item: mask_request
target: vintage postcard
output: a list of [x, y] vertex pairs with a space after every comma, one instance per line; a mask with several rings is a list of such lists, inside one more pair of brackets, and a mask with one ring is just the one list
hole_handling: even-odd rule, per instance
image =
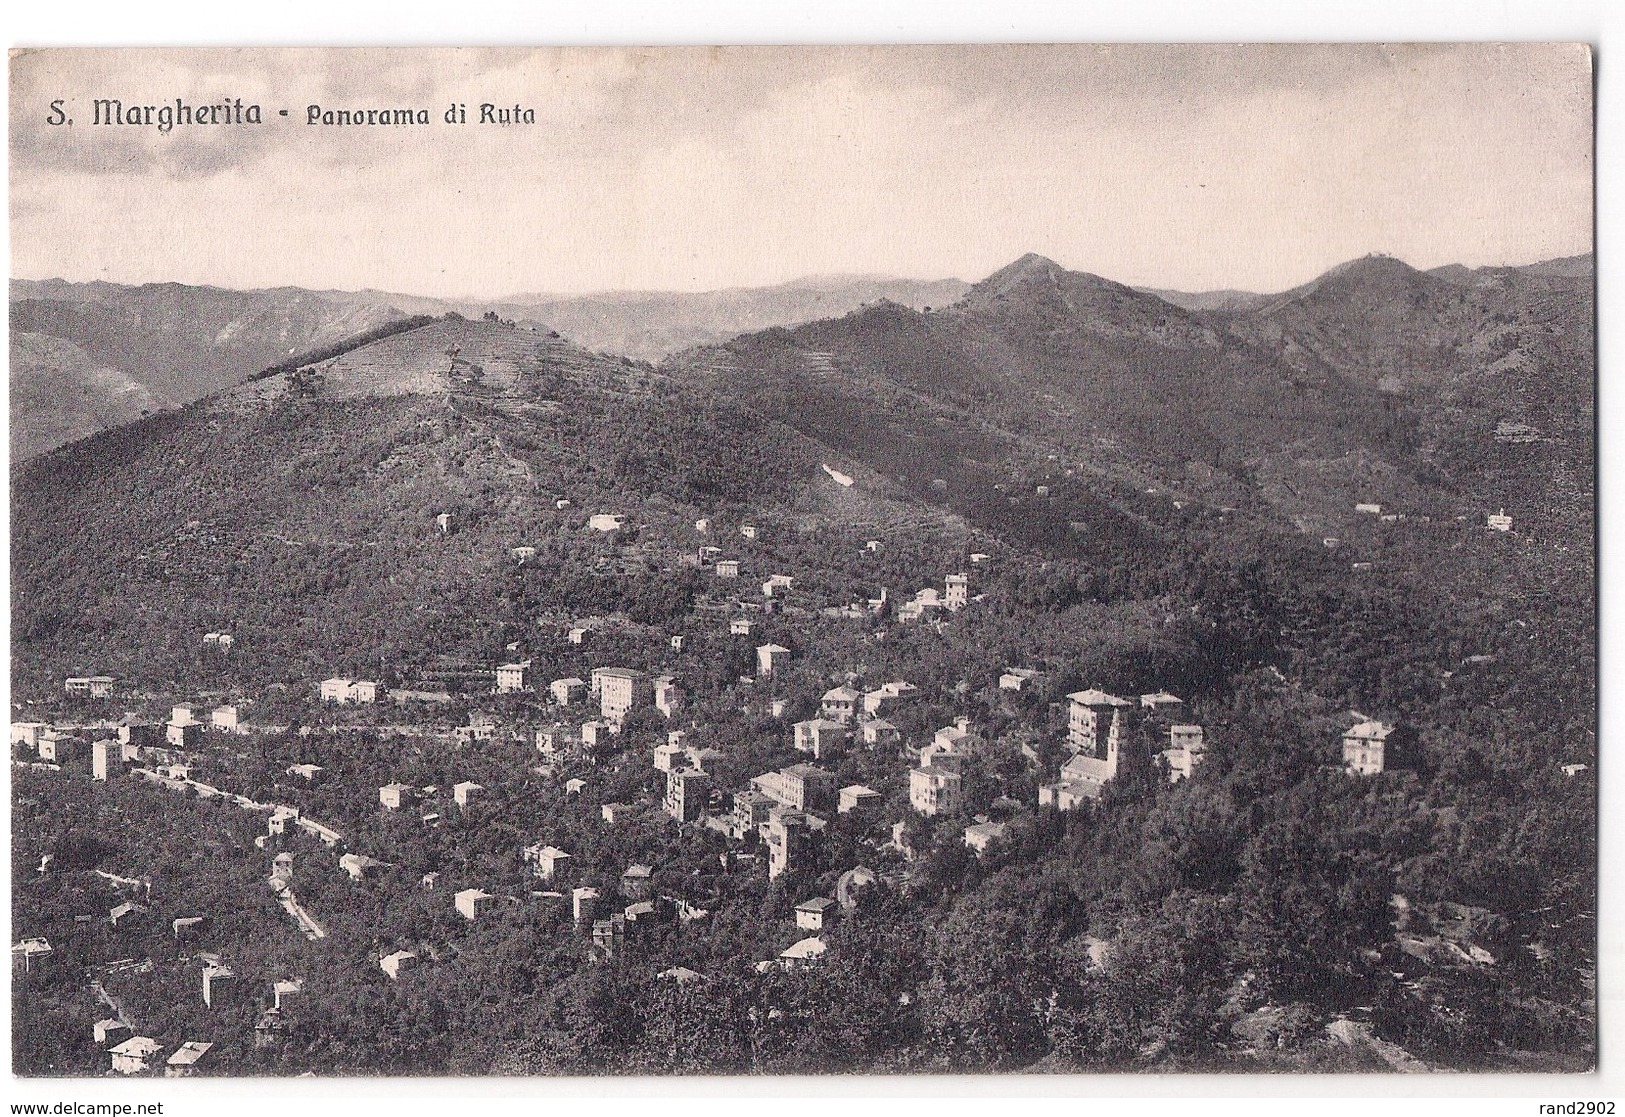
[[497, 1076], [1583, 1072], [1597, 1065], [1597, 571], [1592, 53], [1583, 44], [171, 49], [21, 49], [10, 56], [11, 1073], [28, 1077]]

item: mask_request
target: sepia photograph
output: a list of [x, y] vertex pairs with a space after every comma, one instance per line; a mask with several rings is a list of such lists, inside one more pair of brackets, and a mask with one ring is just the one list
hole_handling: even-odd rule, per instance
[[1598, 1070], [1598, 418], [1592, 47], [1577, 42], [13, 49], [9, 58], [10, 1060], [13, 1079], [1247, 1075], [1584, 1074]]

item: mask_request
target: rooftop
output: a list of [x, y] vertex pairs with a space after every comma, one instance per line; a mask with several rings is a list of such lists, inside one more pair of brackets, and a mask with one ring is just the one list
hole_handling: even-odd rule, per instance
[[795, 960], [805, 960], [817, 957], [826, 952], [828, 946], [819, 938], [814, 936], [800, 940], [781, 953], [780, 958]]
[[159, 1042], [149, 1037], [141, 1036], [132, 1036], [111, 1049], [112, 1054], [142, 1057], [150, 1056], [160, 1050], [162, 1046]]
[[167, 1061], [168, 1065], [175, 1066], [191, 1065], [199, 1061], [213, 1046], [212, 1042], [194, 1041], [188, 1041], [173, 1053]]
[[1072, 693], [1067, 696], [1070, 701], [1086, 706], [1096, 706], [1127, 707], [1133, 704], [1128, 701], [1094, 688]]

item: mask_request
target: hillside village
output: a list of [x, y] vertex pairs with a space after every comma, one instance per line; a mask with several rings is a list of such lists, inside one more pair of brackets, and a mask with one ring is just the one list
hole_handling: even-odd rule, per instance
[[[1005, 719], [995, 739], [983, 719], [964, 714], [930, 732], [919, 688], [905, 680], [868, 680], [841, 664], [846, 681], [816, 696], [776, 685], [795, 654], [782, 644], [754, 645], [755, 672], [738, 679], [766, 737], [763, 755], [802, 754], [793, 762], [752, 775], [746, 758], [706, 745], [701, 712], [720, 697], [691, 693], [679, 676], [597, 665], [583, 677], [546, 678], [546, 651], [490, 669], [488, 694], [502, 709], [475, 709], [466, 725], [448, 727], [433, 713], [454, 701], [451, 692], [388, 688], [374, 680], [334, 677], [310, 683], [321, 712], [316, 725], [263, 725], [242, 718], [246, 697], [211, 707], [177, 702], [164, 722], [140, 719], [12, 723], [11, 740], [18, 765], [59, 778], [104, 783], [135, 780], [185, 796], [231, 804], [265, 823], [253, 844], [268, 867], [267, 883], [294, 930], [313, 942], [328, 937], [319, 917], [298, 902], [296, 887], [318, 873], [424, 892], [466, 921], [525, 918], [526, 908], [556, 907], [585, 960], [611, 961], [651, 925], [706, 922], [705, 896], [660, 888], [652, 865], [608, 863], [591, 835], [519, 831], [504, 859], [524, 868], [485, 879], [454, 870], [400, 871], [409, 855], [389, 844], [392, 825], [370, 819], [349, 834], [318, 820], [315, 787], [352, 804], [368, 791], [304, 757], [322, 755], [312, 741], [370, 729], [387, 740], [432, 741], [469, 760], [479, 779], [421, 786], [393, 779], [376, 787], [377, 812], [431, 828], [480, 817], [513, 832], [498, 803], [541, 783], [595, 811], [607, 831], [635, 817], [666, 816], [658, 831], [664, 855], [688, 842], [713, 850], [724, 872], [779, 876], [823, 868], [838, 873], [831, 894], [795, 895], [785, 934], [807, 932], [756, 968], [801, 966], [827, 953], [826, 933], [877, 882], [906, 892], [912, 864], [947, 842], [983, 858], [1042, 811], [1071, 811], [1101, 797], [1127, 754], [1171, 783], [1192, 777], [1208, 751], [1204, 727], [1186, 720], [1185, 701], [1165, 690], [1124, 698], [1093, 688], [1066, 694], [1050, 706], [1064, 714], [1064, 735], [1045, 743], [1045, 720]], [[201, 950], [221, 912], [200, 911], [171, 919], [172, 938], [205, 1006], [253, 1004], [252, 1034], [233, 1038], [261, 1052], [284, 1044], [300, 1025], [299, 998], [313, 977], [293, 973], [245, 987], [226, 949]], [[118, 1016], [84, 1021], [113, 1073], [187, 1075], [205, 1069], [216, 1037], [167, 1049], [104, 992], [120, 970], [155, 966], [151, 957], [110, 961], [99, 988]], [[972, 574], [955, 573], [906, 597], [892, 615], [888, 588], [851, 617], [868, 625], [935, 624], [975, 605]], [[766, 623], [797, 615], [793, 577], [769, 573], [756, 600], [731, 599], [738, 612], [692, 617], [749, 644]], [[1394, 727], [1353, 715], [1341, 739], [1341, 769], [1352, 778], [1381, 775], [1394, 761], [1387, 744]], [[403, 934], [383, 941], [368, 958], [392, 982], [408, 981], [445, 946]], [[295, 758], [272, 784], [286, 802], [257, 799], [228, 788], [247, 747]], [[145, 872], [136, 879], [110, 877], [108, 925], [148, 918], [166, 883]], [[979, 688], [991, 713], [1044, 688], [1044, 671], [1012, 664], [995, 679], [960, 681], [956, 690]], [[127, 697], [109, 676], [66, 678], [65, 703], [106, 708]], [[52, 964], [56, 951], [47, 935], [28, 934], [13, 948], [14, 970], [30, 974]], [[739, 564], [708, 543], [694, 557], [718, 579], [739, 578]], [[593, 627], [572, 626], [554, 635], [556, 643], [591, 648]], [[705, 975], [656, 958], [657, 976], [687, 983]], [[819, 854], [833, 823], [845, 831], [844, 858]], [[594, 514], [586, 530], [619, 531], [625, 517]], [[392, 706], [387, 721], [347, 720], [346, 712]], [[230, 655], [233, 636], [210, 631], [203, 644]], [[536, 549], [517, 545], [509, 557], [525, 564]], [[677, 633], [665, 645], [677, 652], [691, 633]], [[712, 522], [699, 521], [695, 532], [711, 538]], [[621, 787], [638, 793], [608, 800]]]
[[[1409, 283], [1468, 323], [1439, 397], [1394, 394], [1307, 324], [1295, 349], [1246, 313], [1200, 314], [1027, 256], [935, 312], [884, 304], [643, 364], [494, 317], [413, 322], [265, 370], [220, 394], [46, 455], [21, 471], [13, 540], [13, 966], [17, 1066], [40, 1074], [769, 1073], [983, 1070], [1568, 1068], [1588, 1066], [1595, 1008], [1593, 591], [1584, 420], [1549, 405], [1582, 370], [1556, 330], [1520, 335], [1549, 382], [1521, 381], [1509, 416], [1477, 327], [1525, 287], [1546, 322], [1574, 311], [1559, 280], [1487, 269], [1476, 287], [1366, 259], [1275, 305], [1271, 321], [1317, 314], [1348, 284]], [[1372, 342], [1384, 367], [1412, 360], [1406, 335]]]

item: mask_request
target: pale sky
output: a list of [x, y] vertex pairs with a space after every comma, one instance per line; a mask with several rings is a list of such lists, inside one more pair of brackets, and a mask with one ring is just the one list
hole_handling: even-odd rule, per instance
[[[55, 50], [14, 56], [10, 76], [12, 276], [385, 290], [450, 297], [609, 290], [697, 290], [770, 284], [810, 274], [859, 273], [976, 280], [1029, 250], [1124, 283], [1185, 289], [1283, 290], [1368, 251], [1391, 253], [1418, 267], [1523, 263], [1591, 250], [1593, 221], [1590, 56], [1576, 45], [1165, 47], [1161, 46], [454, 50]], [[92, 98], [156, 105], [238, 98], [262, 106], [262, 126], [92, 127]], [[338, 108], [426, 108], [432, 123], [421, 127], [318, 127], [303, 123], [309, 104]], [[476, 126], [479, 102], [534, 108], [534, 126]], [[468, 105], [469, 125], [441, 123], [452, 102]], [[56, 98], [74, 125], [46, 124]]]

